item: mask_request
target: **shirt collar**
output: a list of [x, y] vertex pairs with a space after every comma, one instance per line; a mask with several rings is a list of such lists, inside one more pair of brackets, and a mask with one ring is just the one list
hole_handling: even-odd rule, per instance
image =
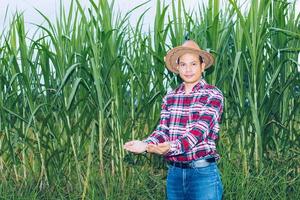
[[[202, 77], [201, 79], [193, 88], [191, 92], [192, 93], [198, 91], [204, 87], [204, 86], [208, 84], [207, 83]], [[185, 86], [184, 82], [182, 83], [181, 83], [179, 87], [177, 89], [176, 93], [185, 93]]]

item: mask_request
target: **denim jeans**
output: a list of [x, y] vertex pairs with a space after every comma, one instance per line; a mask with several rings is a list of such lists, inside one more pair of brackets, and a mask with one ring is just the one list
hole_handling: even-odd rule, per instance
[[223, 187], [221, 179], [219, 170], [216, 163], [214, 162], [205, 167], [195, 168], [180, 168], [173, 166], [169, 166], [167, 178], [167, 196], [168, 200], [218, 200], [222, 199]]

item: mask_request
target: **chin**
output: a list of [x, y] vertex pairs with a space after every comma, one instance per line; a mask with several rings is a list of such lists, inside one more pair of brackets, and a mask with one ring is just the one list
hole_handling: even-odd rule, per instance
[[199, 80], [191, 79], [185, 79], [187, 78], [183, 79], [185, 81], [183, 82], [190, 83], [194, 83], [198, 81]]
[[199, 76], [196, 74], [192, 75], [194, 76], [188, 77], [187, 77], [183, 75], [180, 76], [184, 82], [188, 83], [192, 83], [190, 84], [197, 82], [201, 79], [201, 76]]

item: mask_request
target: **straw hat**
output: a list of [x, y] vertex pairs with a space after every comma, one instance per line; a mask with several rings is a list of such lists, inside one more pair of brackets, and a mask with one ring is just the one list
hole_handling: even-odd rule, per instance
[[197, 44], [197, 43], [191, 40], [187, 40], [180, 46], [178, 46], [170, 50], [164, 58], [166, 65], [167, 68], [171, 71], [177, 74], [178, 74], [177, 65], [178, 58], [186, 53], [192, 53], [199, 54], [202, 58], [205, 64], [205, 69], [206, 69], [212, 65], [214, 61], [214, 60], [213, 56], [209, 53], [201, 49], [200, 48]]

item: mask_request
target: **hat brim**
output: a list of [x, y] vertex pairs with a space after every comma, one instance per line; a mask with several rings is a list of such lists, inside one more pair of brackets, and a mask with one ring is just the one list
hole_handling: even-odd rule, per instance
[[172, 49], [168, 52], [164, 59], [165, 59], [166, 67], [172, 72], [177, 74], [179, 73], [177, 69], [177, 59], [181, 56], [187, 53], [191, 53], [196, 54], [201, 56], [205, 64], [205, 69], [209, 68], [214, 62], [214, 60], [213, 56], [209, 53], [203, 50], [195, 49], [192, 48], [179, 46]]

